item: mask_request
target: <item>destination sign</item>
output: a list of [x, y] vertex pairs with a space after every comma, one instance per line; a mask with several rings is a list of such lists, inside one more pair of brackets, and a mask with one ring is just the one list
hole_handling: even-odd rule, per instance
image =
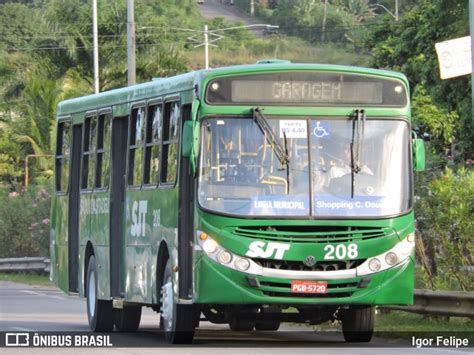
[[206, 94], [206, 101], [211, 104], [247, 104], [286, 105], [302, 105], [306, 106], [321, 105], [333, 106], [346, 105], [358, 105], [404, 107], [407, 103], [407, 94], [404, 86], [401, 81], [393, 79], [379, 78], [371, 76], [349, 74], [310, 72], [286, 72], [279, 73], [247, 75], [214, 79], [209, 83]]
[[234, 80], [232, 83], [232, 102], [257, 102], [261, 101], [266, 102], [323, 103], [354, 103], [383, 104], [382, 91], [382, 84], [377, 82], [373, 83], [361, 82], [356, 83], [350, 82], [325, 82], [289, 81], [261, 82], [244, 81]]

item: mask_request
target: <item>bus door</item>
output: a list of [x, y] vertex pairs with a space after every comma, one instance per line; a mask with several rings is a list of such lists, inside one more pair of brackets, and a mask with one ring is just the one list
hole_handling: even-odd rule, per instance
[[68, 265], [69, 287], [69, 292], [78, 292], [78, 274], [79, 252], [79, 220], [80, 200], [79, 196], [80, 188], [80, 177], [82, 146], [82, 136], [83, 124], [78, 124], [73, 126], [72, 137], [71, 168], [71, 171], [69, 197], [69, 214], [68, 218], [69, 222], [68, 229]]
[[112, 124], [112, 136], [111, 153], [112, 157], [111, 172], [110, 205], [110, 234], [109, 238], [110, 256], [110, 283], [112, 297], [124, 297], [124, 282], [123, 278], [124, 272], [123, 268], [124, 252], [123, 240], [124, 236], [124, 222], [125, 188], [126, 160], [125, 158], [127, 151], [128, 116], [124, 117], [114, 117]]
[[[180, 270], [185, 271], [180, 273], [179, 282], [179, 298], [188, 299], [192, 298], [192, 277], [193, 273], [192, 262], [192, 256], [193, 224], [193, 218], [194, 180], [190, 173], [190, 165], [189, 158], [180, 156], [179, 183], [179, 217], [178, 228], [179, 232], [178, 255], [178, 262]], [[191, 119], [191, 105], [183, 105], [181, 109], [182, 111], [182, 125], [186, 121]]]

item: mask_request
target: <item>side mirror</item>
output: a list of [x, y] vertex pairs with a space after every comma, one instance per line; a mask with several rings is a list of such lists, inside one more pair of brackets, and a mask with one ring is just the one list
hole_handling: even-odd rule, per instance
[[184, 122], [182, 136], [182, 156], [189, 158], [190, 164], [191, 174], [195, 175], [197, 164], [197, 159], [199, 154], [200, 140], [200, 125], [197, 119], [200, 104], [200, 100], [195, 99], [192, 105], [191, 120]]
[[414, 170], [418, 172], [426, 170], [425, 169], [426, 162], [425, 159], [425, 147], [423, 139], [417, 138], [413, 138], [413, 152]]

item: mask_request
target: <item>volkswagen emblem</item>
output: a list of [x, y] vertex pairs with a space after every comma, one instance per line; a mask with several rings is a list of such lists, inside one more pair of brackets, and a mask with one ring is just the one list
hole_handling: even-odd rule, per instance
[[316, 263], [316, 258], [314, 256], [310, 255], [305, 258], [303, 262], [305, 266], [311, 267], [315, 265]]

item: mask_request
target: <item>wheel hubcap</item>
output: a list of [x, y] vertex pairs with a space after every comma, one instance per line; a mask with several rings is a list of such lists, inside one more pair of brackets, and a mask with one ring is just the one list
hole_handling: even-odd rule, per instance
[[89, 282], [87, 290], [88, 290], [88, 298], [87, 296], [90, 315], [93, 317], [95, 314], [96, 294], [95, 277], [94, 272], [90, 274]]
[[161, 315], [164, 321], [164, 327], [166, 331], [170, 331], [172, 329], [173, 315], [173, 288], [172, 283], [170, 277], [162, 287], [162, 313]]

